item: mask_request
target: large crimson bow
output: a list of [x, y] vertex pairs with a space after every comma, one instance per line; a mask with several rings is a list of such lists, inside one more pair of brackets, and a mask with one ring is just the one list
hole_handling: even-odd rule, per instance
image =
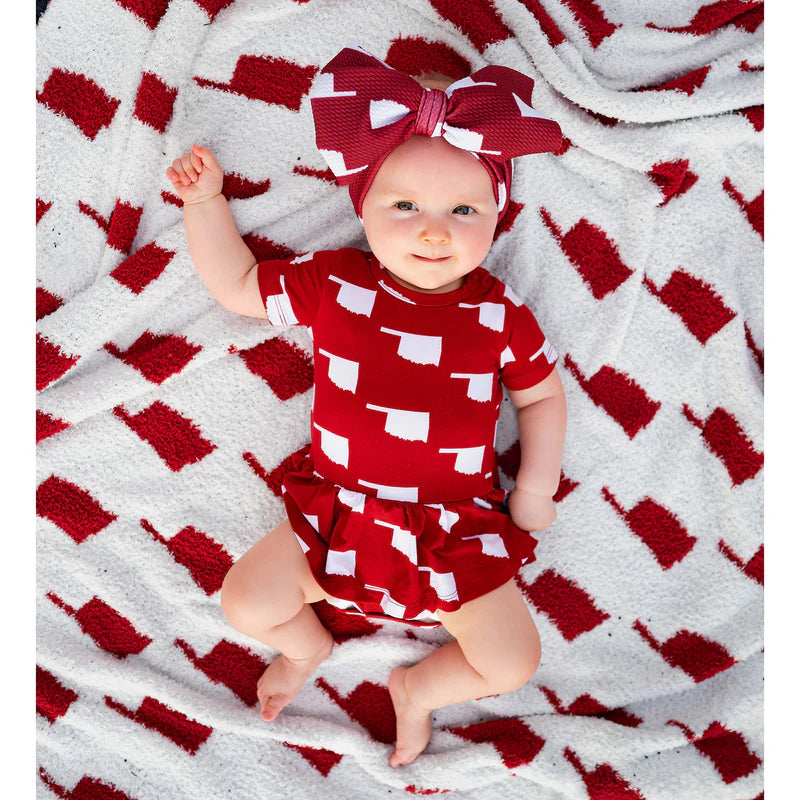
[[507, 210], [511, 169], [511, 158], [527, 154], [558, 151], [562, 143], [561, 129], [557, 122], [541, 114], [530, 105], [534, 83], [533, 79], [511, 68], [495, 65], [487, 66], [441, 90], [423, 88], [414, 79], [353, 44], [340, 51], [319, 73], [310, 92], [318, 148], [340, 185], [348, 185], [355, 209], [360, 219], [363, 198], [382, 162], [391, 151], [414, 134], [441, 136], [452, 145], [474, 153], [489, 172], [493, 182], [500, 216]]

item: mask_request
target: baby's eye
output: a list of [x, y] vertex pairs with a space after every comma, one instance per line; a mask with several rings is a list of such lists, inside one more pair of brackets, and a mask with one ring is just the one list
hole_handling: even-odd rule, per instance
[[398, 210], [412, 210], [409, 208], [399, 208], [402, 206], [414, 206], [413, 202], [409, 201], [399, 201], [394, 204], [394, 205], [400, 209]]
[[[471, 213], [475, 213], [475, 209], [471, 207], [465, 205], [462, 205], [455, 207], [454, 212], [458, 213], [461, 215], [468, 215]], [[465, 213], [460, 213], [458, 209], [465, 209], [468, 211]]]

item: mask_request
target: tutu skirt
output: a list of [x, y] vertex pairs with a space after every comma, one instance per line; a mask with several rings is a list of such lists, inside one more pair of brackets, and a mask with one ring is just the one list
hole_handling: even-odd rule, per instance
[[282, 492], [290, 524], [319, 585], [333, 598], [329, 602], [348, 613], [420, 626], [440, 626], [435, 610], [454, 611], [467, 602], [492, 591], [510, 580], [524, 564], [534, 561], [535, 537], [512, 522], [507, 505], [508, 490], [498, 487], [483, 496], [435, 505], [385, 499], [344, 488], [315, 472], [309, 444], [292, 455], [292, 463], [283, 480]]

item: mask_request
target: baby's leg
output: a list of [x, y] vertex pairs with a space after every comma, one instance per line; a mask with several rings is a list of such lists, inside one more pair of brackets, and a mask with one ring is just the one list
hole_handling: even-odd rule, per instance
[[456, 640], [443, 646], [412, 667], [398, 667], [390, 673], [389, 686], [397, 718], [397, 737], [396, 750], [389, 761], [392, 766], [410, 763], [427, 745], [431, 733], [430, 711], [451, 704], [512, 691], [525, 685], [538, 668], [541, 652], [539, 634], [522, 596], [513, 579], [497, 589], [465, 604], [455, 612], [437, 612], [442, 624]]
[[262, 718], [270, 722], [295, 696], [306, 680], [330, 653], [333, 642], [331, 634], [321, 623], [309, 604], [328, 597], [313, 577], [305, 557], [287, 519], [259, 541], [238, 560], [228, 572], [222, 585], [221, 600], [223, 612], [235, 628], [281, 652], [259, 679], [258, 688]]

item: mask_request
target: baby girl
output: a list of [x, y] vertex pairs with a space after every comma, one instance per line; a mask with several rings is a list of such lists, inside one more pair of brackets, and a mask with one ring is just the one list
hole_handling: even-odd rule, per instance
[[[263, 720], [273, 721], [332, 650], [333, 639], [310, 605], [324, 599], [348, 613], [414, 625], [443, 625], [453, 639], [413, 666], [396, 666], [387, 678], [398, 723], [391, 767], [411, 763], [430, 741], [432, 709], [521, 688], [537, 670], [541, 654], [539, 635], [514, 575], [534, 558], [535, 536], [554, 521], [567, 409], [553, 347], [520, 297], [481, 266], [490, 249], [497, 223], [508, 209], [513, 156], [558, 151], [562, 140], [559, 125], [530, 107], [533, 79], [507, 67], [488, 66], [459, 81], [413, 79], [354, 45], [343, 49], [318, 75], [310, 95], [318, 147], [340, 185], [347, 185], [370, 249], [344, 248], [258, 262], [238, 233], [222, 191], [223, 171], [211, 151], [195, 144], [166, 171], [183, 202], [185, 228], [192, 261], [209, 291], [228, 310], [279, 325], [308, 325], [314, 343], [314, 391], [309, 444], [293, 455], [281, 489], [288, 518], [256, 543], [230, 568], [221, 590], [222, 609], [233, 627], [281, 652], [257, 682]], [[500, 488], [494, 449], [504, 386], [517, 409], [521, 462], [513, 492]]]

